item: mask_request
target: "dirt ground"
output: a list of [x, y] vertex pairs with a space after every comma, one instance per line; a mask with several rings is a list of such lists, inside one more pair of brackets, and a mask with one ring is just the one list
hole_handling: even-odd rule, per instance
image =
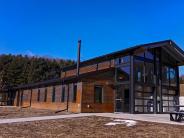
[[68, 114], [70, 113], [64, 112], [55, 113], [55, 111], [51, 110], [43, 110], [39, 109], [27, 108], [9, 107], [0, 107], [0, 119], [11, 118], [16, 118], [29, 117], [33, 117], [54, 115]]
[[17, 137], [37, 138], [44, 137], [50, 137], [73, 138], [126, 138], [183, 138], [184, 136], [184, 126], [171, 125], [165, 124], [152, 123], [146, 122], [142, 122], [138, 121], [137, 125], [136, 125], [132, 127], [127, 127], [126, 125], [106, 126], [104, 125], [107, 123], [112, 121], [114, 119], [110, 118], [98, 117], [91, 116], [93, 117], [87, 117], [68, 119], [53, 120], [45, 121], [41, 121], [29, 122], [21, 123], [7, 124], [0, 125], [0, 137], [4, 138]]

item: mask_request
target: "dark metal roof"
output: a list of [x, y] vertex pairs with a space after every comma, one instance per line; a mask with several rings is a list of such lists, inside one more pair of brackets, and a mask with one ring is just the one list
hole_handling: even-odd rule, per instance
[[[125, 54], [129, 54], [130, 52], [130, 55], [133, 51], [142, 47], [145, 48], [152, 48], [164, 46], [168, 45], [172, 45], [171, 44], [179, 51], [184, 55], [184, 54], [183, 50], [178, 47], [172, 40], [165, 40], [163, 41], [155, 42], [144, 44], [138, 45], [122, 50], [108, 54], [94, 58], [84, 61], [80, 63], [80, 66], [83, 66], [96, 63], [99, 62], [105, 61], [108, 60], [115, 58], [116, 58]], [[63, 68], [62, 70], [64, 71], [72, 69], [75, 69], [76, 68], [76, 64], [69, 66]]]

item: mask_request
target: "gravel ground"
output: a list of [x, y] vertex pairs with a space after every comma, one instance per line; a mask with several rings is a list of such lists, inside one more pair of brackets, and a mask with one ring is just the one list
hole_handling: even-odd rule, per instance
[[126, 125], [106, 126], [105, 125], [105, 124], [110, 122], [114, 119], [110, 118], [98, 117], [93, 116], [91, 117], [86, 117], [67, 119], [54, 120], [44, 121], [40, 121], [20, 123], [6, 124], [0, 125], [0, 137], [6, 138], [15, 137], [39, 138], [42, 137], [50, 137], [73, 138], [108, 138], [160, 138], [180, 138], [184, 137], [184, 127], [182, 126], [164, 124], [144, 122], [138, 121], [136, 125], [131, 127], [127, 127]]
[[0, 119], [18, 118], [29, 117], [47, 116], [51, 115], [55, 115], [70, 114], [66, 112], [64, 112], [55, 113], [55, 111], [51, 110], [44, 110], [29, 108], [25, 108], [9, 107], [0, 107]]

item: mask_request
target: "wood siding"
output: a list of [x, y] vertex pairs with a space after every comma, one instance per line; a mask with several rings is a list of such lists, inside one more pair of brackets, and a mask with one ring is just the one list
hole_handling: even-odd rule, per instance
[[180, 96], [184, 96], [184, 84], [180, 84]]
[[[93, 72], [107, 69], [112, 68], [114, 68], [115, 64], [114, 60], [108, 60], [110, 61], [106, 61], [90, 65], [84, 66], [85, 67], [80, 67], [79, 72], [80, 76], [82, 74]], [[75, 69], [71, 69], [73, 70], [63, 71], [61, 74], [61, 78], [64, 78], [76, 76], [77, 72], [77, 70]]]
[[[108, 85], [107, 86], [106, 80], [103, 80], [99, 81], [93, 81], [83, 82], [83, 86], [82, 101], [82, 112], [114, 112], [114, 91], [112, 87]], [[94, 89], [96, 85], [99, 85], [103, 87], [103, 102], [101, 103], [95, 103], [94, 100]]]
[[[70, 112], [74, 112], [76, 113], [81, 112], [81, 108], [82, 82], [81, 84], [80, 82], [75, 85], [77, 85], [77, 89], [76, 102], [74, 102], [72, 101], [73, 89], [73, 85], [75, 84], [72, 84], [61, 86], [63, 85], [52, 86], [40, 88], [32, 89], [32, 97], [31, 94], [31, 89], [18, 91], [16, 92], [16, 96], [14, 101], [14, 105], [17, 106], [26, 107], [30, 107], [40, 109], [44, 109], [59, 110], [63, 110], [67, 108], [67, 99], [68, 89], [69, 91], [69, 96], [68, 111]], [[62, 87], [65, 87], [65, 101], [63, 102], [61, 102]], [[53, 87], [55, 87], [55, 100], [54, 102], [52, 101]], [[45, 89], [47, 89], [47, 97], [45, 102], [45, 100]], [[38, 100], [38, 90], [40, 90], [40, 97], [38, 102]], [[22, 95], [18, 93], [23, 93], [23, 97]], [[69, 90], [68, 88], [69, 86]], [[21, 98], [22, 96], [22, 100]]]

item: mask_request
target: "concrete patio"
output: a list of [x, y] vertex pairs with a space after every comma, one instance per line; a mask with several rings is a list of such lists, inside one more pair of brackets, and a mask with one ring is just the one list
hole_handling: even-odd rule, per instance
[[142, 121], [154, 122], [159, 123], [171, 124], [180, 125], [184, 125], [184, 122], [176, 122], [170, 121], [170, 117], [169, 114], [136, 114], [120, 113], [97, 113], [96, 116], [108, 117], [115, 118], [124, 119], [128, 119]]

